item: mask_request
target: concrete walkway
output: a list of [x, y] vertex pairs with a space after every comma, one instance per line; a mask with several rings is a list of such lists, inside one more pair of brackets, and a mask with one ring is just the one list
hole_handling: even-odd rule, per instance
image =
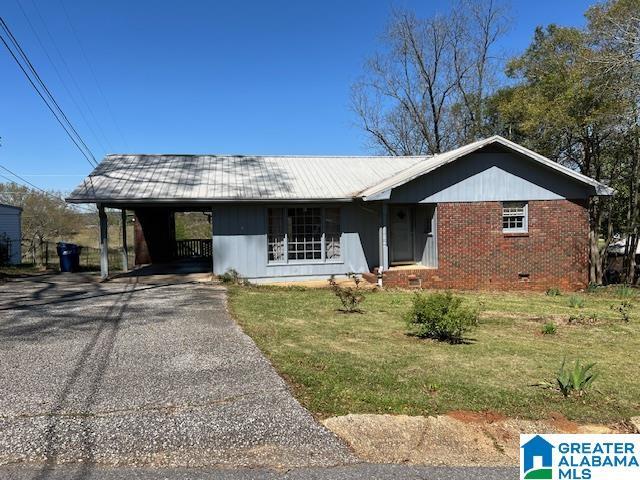
[[[20, 463], [47, 476], [55, 464], [74, 463], [72, 476], [80, 478], [108, 466], [141, 466], [145, 468], [210, 467], [292, 468], [324, 467], [354, 463], [356, 459], [336, 437], [318, 424], [293, 398], [285, 384], [251, 341], [234, 323], [225, 310], [225, 294], [222, 288], [199, 283], [167, 284], [103, 283], [80, 281], [77, 275], [44, 276], [6, 282], [0, 288], [0, 464]], [[20, 471], [8, 469], [20, 479]]]

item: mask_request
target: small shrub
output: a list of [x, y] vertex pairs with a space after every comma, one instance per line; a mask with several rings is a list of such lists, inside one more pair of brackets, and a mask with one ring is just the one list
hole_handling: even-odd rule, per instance
[[630, 310], [634, 307], [629, 301], [625, 300], [616, 306], [611, 304], [611, 308], [616, 310], [620, 315], [622, 321], [626, 323], [630, 322]]
[[593, 368], [596, 364], [595, 363], [583, 364], [577, 360], [572, 368], [565, 368], [566, 364], [566, 358], [565, 358], [556, 376], [556, 380], [559, 390], [565, 398], [575, 393], [580, 396], [584, 395], [598, 375], [597, 373], [593, 372]]
[[556, 296], [560, 296], [561, 294], [560, 290], [556, 287], [551, 287], [546, 290], [546, 295], [549, 296], [555, 297]]
[[233, 269], [229, 269], [223, 274], [219, 278], [220, 282], [224, 284], [245, 285], [245, 286], [250, 284], [247, 280], [240, 275], [237, 271]]
[[583, 308], [585, 303], [583, 298], [579, 296], [575, 295], [572, 295], [569, 299], [569, 306], [573, 308]]
[[447, 293], [435, 293], [427, 295], [415, 293], [412, 306], [405, 316], [406, 321], [409, 329], [409, 333], [421, 338], [431, 338], [441, 341], [447, 341], [451, 343], [461, 343], [464, 339], [465, 334], [472, 328], [477, 326], [479, 313], [477, 309], [464, 305], [463, 298]]
[[342, 287], [335, 281], [335, 277], [332, 275], [329, 280], [329, 284], [332, 291], [340, 300], [342, 305], [341, 311], [348, 313], [363, 313], [359, 306], [364, 299], [364, 297], [359, 290], [359, 286], [362, 280], [354, 274], [348, 274], [349, 277], [353, 278], [355, 287]]
[[551, 322], [548, 322], [543, 325], [541, 332], [545, 335], [552, 335], [556, 333], [557, 331], [557, 327], [555, 323]]
[[630, 286], [626, 285], [621, 285], [616, 288], [616, 295], [622, 298], [628, 298], [632, 296], [633, 296], [633, 290]]

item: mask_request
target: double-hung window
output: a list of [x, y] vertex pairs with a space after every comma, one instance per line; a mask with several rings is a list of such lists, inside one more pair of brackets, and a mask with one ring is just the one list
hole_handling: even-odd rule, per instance
[[527, 202], [503, 202], [502, 208], [503, 230], [504, 233], [524, 233], [528, 232], [528, 206]]
[[268, 208], [268, 259], [270, 263], [339, 261], [341, 257], [341, 242], [340, 209], [333, 207], [293, 207], [289, 208]]

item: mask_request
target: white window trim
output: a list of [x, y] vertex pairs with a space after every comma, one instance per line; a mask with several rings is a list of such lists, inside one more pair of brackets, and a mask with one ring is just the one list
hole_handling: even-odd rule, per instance
[[296, 207], [281, 206], [267, 207], [265, 210], [265, 220], [268, 229], [269, 209], [279, 209], [283, 211], [284, 233], [284, 260], [269, 260], [269, 253], [268, 230], [267, 233], [267, 250], [266, 252], [267, 266], [280, 266], [291, 265], [314, 264], [344, 264], [343, 227], [343, 208], [337, 207], [340, 212], [340, 222], [338, 226], [340, 234], [340, 257], [336, 259], [326, 259], [325, 224], [325, 208], [334, 208], [330, 207], [311, 205], [307, 208], [321, 208], [322, 235], [321, 246], [321, 259], [289, 259], [289, 242], [287, 224], [287, 209]]
[[[503, 201], [502, 204], [502, 213], [503, 233], [528, 233], [528, 221], [529, 217], [528, 212], [529, 202]], [[504, 220], [505, 216], [522, 216], [520, 215], [505, 215], [505, 208], [514, 208], [506, 206], [509, 204], [523, 204], [523, 224], [522, 228], [504, 228]]]

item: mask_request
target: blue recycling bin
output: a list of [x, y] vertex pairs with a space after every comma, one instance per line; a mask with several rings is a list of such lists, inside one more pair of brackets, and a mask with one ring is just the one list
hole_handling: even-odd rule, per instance
[[61, 242], [57, 243], [57, 252], [60, 262], [60, 268], [61, 272], [73, 272], [79, 270], [80, 247], [76, 244]]

